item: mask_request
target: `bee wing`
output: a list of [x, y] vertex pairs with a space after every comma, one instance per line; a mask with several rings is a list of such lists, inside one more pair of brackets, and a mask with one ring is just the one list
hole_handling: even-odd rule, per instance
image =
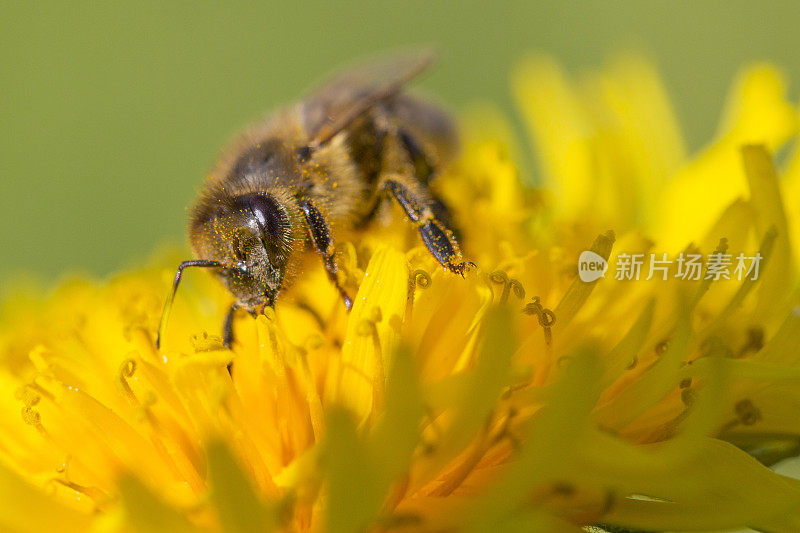
[[334, 78], [315, 91], [303, 104], [304, 119], [310, 140], [309, 146], [314, 147], [324, 144], [375, 105], [394, 96], [412, 79], [429, 67], [435, 59], [435, 53], [429, 50], [419, 53], [402, 55], [354, 68]]

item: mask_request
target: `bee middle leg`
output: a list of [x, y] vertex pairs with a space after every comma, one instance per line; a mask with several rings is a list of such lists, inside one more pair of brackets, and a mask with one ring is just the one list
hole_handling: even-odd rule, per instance
[[468, 261], [464, 261], [457, 241], [453, 232], [443, 221], [436, 216], [436, 212], [439, 207], [434, 200], [425, 200], [423, 194], [414, 192], [414, 187], [404, 183], [402, 177], [385, 179], [382, 186], [383, 190], [388, 191], [404, 210], [409, 219], [417, 225], [424, 244], [437, 261], [446, 269], [463, 276], [466, 270], [475, 264]]
[[428, 205], [434, 216], [441, 224], [444, 227], [451, 231], [455, 237], [457, 242], [460, 237], [458, 229], [453, 223], [453, 220], [449, 210], [444, 202], [434, 194], [426, 188], [434, 178], [436, 174], [436, 170], [429, 160], [422, 148], [412, 135], [405, 130], [399, 129], [396, 135], [402, 145], [409, 160], [413, 168], [416, 179], [425, 187], [427, 193], [430, 198]]
[[316, 250], [322, 257], [324, 267], [329, 278], [339, 292], [345, 306], [349, 311], [352, 307], [352, 300], [339, 282], [338, 275], [338, 267], [335, 261], [333, 242], [329, 225], [320, 211], [310, 200], [301, 200], [299, 204], [307, 223], [310, 236]]

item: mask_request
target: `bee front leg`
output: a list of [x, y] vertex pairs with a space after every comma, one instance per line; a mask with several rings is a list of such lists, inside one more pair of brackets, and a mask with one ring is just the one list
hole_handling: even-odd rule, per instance
[[436, 217], [436, 205], [433, 201], [425, 202], [412, 192], [411, 188], [406, 185], [399, 179], [389, 179], [384, 180], [383, 189], [389, 192], [404, 210], [409, 219], [417, 225], [423, 241], [429, 251], [444, 268], [463, 276], [468, 267], [475, 266], [472, 262], [464, 261], [456, 239], [452, 230], [447, 227], [444, 222]]
[[[226, 315], [223, 326], [223, 344], [226, 349], [231, 349], [234, 338], [233, 324], [234, 324], [235, 313], [239, 310], [244, 308], [237, 302], [234, 302], [230, 307]], [[228, 373], [232, 376], [233, 360], [226, 365]]]
[[230, 307], [226, 315], [223, 326], [223, 346], [230, 349], [234, 339], [233, 325], [236, 311], [242, 308], [237, 301], [230, 306]]
[[352, 300], [339, 282], [337, 274], [339, 269], [335, 261], [333, 248], [333, 243], [329, 225], [320, 211], [310, 200], [303, 199], [299, 203], [300, 207], [304, 214], [307, 223], [310, 236], [316, 250], [322, 257], [324, 266], [330, 280], [339, 292], [345, 306], [349, 311], [352, 307]]

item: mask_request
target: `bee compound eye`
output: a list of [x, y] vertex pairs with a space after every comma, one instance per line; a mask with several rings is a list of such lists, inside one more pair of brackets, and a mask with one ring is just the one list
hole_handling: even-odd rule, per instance
[[277, 239], [281, 239], [289, 227], [289, 220], [284, 210], [275, 198], [269, 195], [257, 194], [247, 196], [247, 205], [258, 223], [266, 242], [270, 242]]

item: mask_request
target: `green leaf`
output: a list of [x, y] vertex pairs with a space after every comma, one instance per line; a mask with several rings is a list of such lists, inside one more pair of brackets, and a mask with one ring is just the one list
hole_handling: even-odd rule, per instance
[[387, 490], [390, 483], [407, 471], [414, 451], [419, 440], [421, 422], [424, 416], [425, 410], [419, 383], [417, 370], [410, 352], [405, 346], [396, 351], [387, 382], [386, 410], [371, 432], [368, 443], [371, 457], [377, 458], [381, 480]]
[[261, 501], [255, 489], [225, 444], [220, 441], [213, 441], [208, 446], [207, 451], [209, 471], [211, 482], [211, 501], [216, 508], [221, 525], [226, 532], [266, 532], [275, 530], [277, 525], [276, 510]]
[[461, 395], [454, 403], [452, 424], [436, 445], [436, 458], [426, 469], [426, 476], [438, 471], [478, 435], [496, 406], [499, 398], [510, 382], [511, 368], [511, 357], [515, 349], [516, 332], [512, 328], [513, 321], [508, 307], [502, 306], [490, 309], [483, 324], [484, 330], [483, 342], [473, 370], [467, 373], [463, 385], [454, 389]]
[[572, 461], [574, 451], [581, 443], [588, 428], [589, 415], [599, 395], [598, 379], [602, 370], [594, 349], [585, 347], [574, 352], [561, 378], [556, 382], [546, 404], [536, 416], [523, 440], [525, 444], [518, 456], [483, 500], [476, 504], [474, 513], [466, 519], [470, 531], [485, 531], [493, 525], [525, 507], [528, 494], [536, 487], [559, 480], [558, 477], [567, 472], [568, 462]]
[[350, 412], [342, 408], [335, 408], [329, 413], [326, 425], [328, 429], [323, 456], [323, 460], [328, 476], [328, 493], [326, 509], [326, 530], [330, 533], [351, 533], [364, 530], [375, 517], [384, 497], [379, 491], [380, 484], [372, 465], [367, 448], [358, 435], [355, 420]]
[[165, 502], [149, 488], [136, 478], [130, 475], [124, 475], [119, 481], [119, 486], [128, 522], [134, 530], [146, 533], [157, 532], [169, 533], [194, 532], [198, 530], [196, 526], [192, 525], [181, 512]]

